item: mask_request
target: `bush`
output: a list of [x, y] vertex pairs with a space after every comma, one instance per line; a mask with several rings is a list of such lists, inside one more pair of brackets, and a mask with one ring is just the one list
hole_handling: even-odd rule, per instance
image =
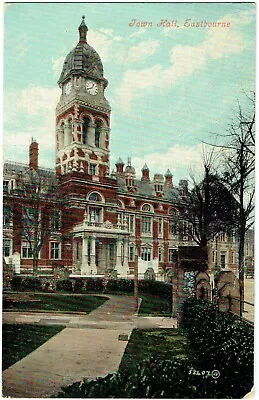
[[11, 279], [10, 283], [12, 291], [13, 290], [18, 291], [22, 290], [21, 286], [22, 282], [22, 277], [20, 276], [15, 276]]
[[58, 280], [56, 284], [56, 290], [59, 291], [72, 292], [72, 281], [68, 279], [63, 279], [65, 280]]
[[118, 372], [114, 374], [110, 374], [103, 378], [99, 378], [91, 381], [86, 379], [81, 382], [77, 382], [67, 387], [63, 387], [61, 392], [56, 396], [60, 398], [219, 398], [221, 395], [217, 389], [217, 381], [210, 376], [198, 376], [190, 373], [193, 367], [188, 360], [177, 360], [177, 359], [162, 361], [155, 358], [152, 358], [139, 364], [136, 368], [134, 372]]
[[150, 280], [140, 280], [139, 283], [139, 292], [145, 294], [149, 294], [161, 297], [162, 298], [169, 300], [171, 300], [172, 294], [172, 292], [171, 285], [168, 284], [163, 282]]
[[236, 319], [234, 316], [218, 311], [217, 307], [205, 300], [187, 299], [183, 305], [182, 326], [186, 334], [191, 347], [194, 351], [200, 363], [204, 369], [215, 369], [219, 370], [225, 381], [228, 382], [227, 387], [231, 396], [236, 397], [244, 396], [251, 388], [253, 384], [253, 361], [254, 356], [253, 352], [254, 346], [254, 342], [253, 329], [244, 322]]
[[86, 287], [87, 292], [103, 292], [104, 288], [104, 279], [102, 278], [96, 278], [92, 277], [94, 278], [87, 278]]
[[106, 288], [106, 292], [120, 292], [133, 293], [134, 291], [134, 280], [128, 279], [124, 279], [120, 278], [118, 279], [112, 279], [107, 282]]
[[33, 277], [25, 277], [22, 282], [22, 290], [26, 291], [30, 290], [35, 291], [40, 291], [42, 290], [42, 286], [41, 281], [39, 278]]
[[80, 292], [78, 293], [82, 292], [83, 288], [84, 290], [84, 280], [80, 278], [76, 278], [74, 281], [74, 283], [73, 288], [74, 292]]

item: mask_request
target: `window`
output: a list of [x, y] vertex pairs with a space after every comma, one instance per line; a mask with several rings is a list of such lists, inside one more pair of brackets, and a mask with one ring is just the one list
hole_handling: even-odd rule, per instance
[[169, 263], [177, 263], [178, 259], [178, 251], [175, 249], [169, 248]]
[[170, 231], [171, 235], [176, 236], [178, 235], [178, 227], [176, 222], [170, 222]]
[[58, 230], [60, 230], [61, 226], [61, 211], [59, 210], [55, 210], [52, 216], [51, 223], [51, 229], [55, 231]]
[[171, 208], [169, 211], [169, 215], [173, 215], [174, 216], [178, 215], [178, 210], [174, 209], [176, 208]]
[[135, 249], [133, 245], [130, 245], [129, 248], [129, 261], [133, 262], [134, 260], [135, 262]]
[[134, 214], [125, 214], [125, 221], [128, 227], [128, 229], [130, 233], [134, 233], [135, 229], [135, 218]]
[[50, 259], [60, 259], [60, 251], [61, 249], [60, 242], [50, 242]]
[[90, 164], [89, 169], [89, 174], [92, 175], [96, 175], [96, 164]]
[[155, 184], [154, 187], [155, 192], [160, 193], [164, 192], [163, 191], [163, 184]]
[[85, 116], [83, 118], [83, 127], [82, 142], [83, 144], [87, 144], [88, 134], [88, 129], [90, 124], [90, 120], [89, 117]]
[[8, 180], [4, 180], [3, 183], [3, 190], [4, 194], [6, 192], [8, 192], [9, 181]]
[[5, 239], [4, 237], [3, 242], [3, 253], [4, 257], [9, 257], [11, 254], [11, 240], [9, 239]]
[[163, 261], [163, 254], [162, 249], [163, 248], [159, 247], [158, 252], [158, 261], [161, 262]]
[[145, 261], [150, 261], [151, 259], [151, 248], [147, 247], [142, 247], [141, 250], [141, 259]]
[[142, 211], [148, 212], [152, 212], [151, 206], [148, 204], [144, 204], [142, 207]]
[[100, 194], [96, 192], [92, 192], [94, 193], [91, 193], [88, 199], [90, 200], [88, 201], [95, 202], [102, 202], [102, 199]]
[[3, 226], [4, 228], [11, 227], [12, 225], [12, 211], [10, 207], [11, 206], [5, 205], [4, 204], [3, 211]]
[[96, 147], [100, 147], [100, 138], [102, 126], [102, 122], [101, 121], [97, 121], [96, 123], [95, 132], [95, 145]]
[[134, 179], [132, 178], [126, 178], [125, 181], [127, 187], [134, 187], [135, 183]]
[[220, 258], [221, 268], [225, 268], [226, 258], [226, 253], [224, 252], [222, 252]]
[[163, 219], [161, 218], [159, 218], [158, 223], [158, 234], [161, 235], [163, 234]]
[[90, 222], [98, 223], [101, 222], [101, 209], [99, 208], [89, 207], [89, 210]]
[[151, 227], [152, 218], [150, 217], [142, 217], [142, 233], [150, 233], [152, 232]]
[[22, 258], [32, 258], [33, 254], [32, 253], [32, 248], [31, 250], [29, 242], [22, 242]]

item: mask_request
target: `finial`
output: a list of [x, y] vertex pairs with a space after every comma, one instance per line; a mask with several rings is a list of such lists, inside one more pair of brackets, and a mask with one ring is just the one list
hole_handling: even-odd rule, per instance
[[83, 14], [81, 23], [78, 29], [79, 31], [79, 41], [87, 42], [86, 41], [86, 37], [88, 29], [88, 28], [85, 24], [85, 17]]

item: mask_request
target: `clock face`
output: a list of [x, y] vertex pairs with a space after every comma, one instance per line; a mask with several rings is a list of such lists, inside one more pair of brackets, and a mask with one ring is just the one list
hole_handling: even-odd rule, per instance
[[72, 84], [70, 80], [69, 82], [65, 84], [64, 91], [67, 96], [70, 92], [72, 87]]
[[86, 90], [89, 94], [94, 95], [96, 95], [98, 92], [98, 86], [96, 82], [92, 80], [88, 79], [86, 82]]

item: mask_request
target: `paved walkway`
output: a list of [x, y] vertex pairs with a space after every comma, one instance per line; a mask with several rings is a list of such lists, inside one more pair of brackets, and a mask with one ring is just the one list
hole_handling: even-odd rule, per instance
[[67, 385], [86, 377], [93, 379], [115, 372], [118, 368], [127, 343], [124, 339], [126, 334], [129, 338], [134, 327], [144, 328], [159, 327], [164, 328], [176, 326], [176, 320], [170, 318], [152, 317], [139, 317], [135, 315], [134, 300], [133, 296], [108, 296], [111, 298], [97, 309], [87, 315], [60, 314], [15, 312], [3, 312], [3, 323], [32, 323], [49, 325], [54, 324], [61, 324], [67, 327], [27, 356], [3, 372], [3, 395], [18, 398], [48, 397], [57, 393], [63, 385]]

